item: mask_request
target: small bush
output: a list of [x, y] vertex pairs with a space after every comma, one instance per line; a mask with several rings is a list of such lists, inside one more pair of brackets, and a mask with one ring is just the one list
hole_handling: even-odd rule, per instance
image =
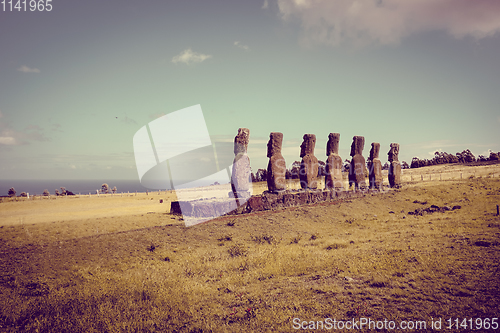
[[232, 241], [232, 236], [228, 234], [228, 235], [223, 236], [219, 238], [218, 237], [218, 241], [222, 242], [227, 241]]
[[259, 244], [263, 244], [268, 243], [266, 244], [271, 244], [276, 242], [273, 236], [270, 236], [264, 235], [262, 236], [253, 236], [251, 237], [252, 241], [253, 241]]
[[246, 250], [243, 246], [239, 245], [232, 245], [228, 250], [229, 255], [232, 257], [242, 256], [246, 254]]

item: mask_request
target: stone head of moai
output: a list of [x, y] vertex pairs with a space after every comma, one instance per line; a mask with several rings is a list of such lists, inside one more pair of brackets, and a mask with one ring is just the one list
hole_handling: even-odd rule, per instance
[[305, 134], [303, 137], [303, 141], [301, 145], [301, 150], [300, 157], [303, 157], [307, 155], [314, 155], [314, 152], [316, 140], [316, 136], [313, 134]]
[[391, 143], [390, 145], [390, 149], [388, 153], [388, 160], [391, 162], [398, 162], [399, 160], [399, 156], [398, 158], [399, 153], [399, 149], [400, 145], [397, 143]]
[[234, 141], [234, 154], [236, 155], [240, 153], [246, 153], [249, 141], [250, 132], [248, 128], [239, 128], [238, 130], [238, 134], [235, 136]]
[[364, 144], [365, 140], [363, 136], [355, 136], [354, 135], [353, 140], [351, 147], [351, 151], [350, 156], [361, 155], [364, 148]]
[[339, 148], [340, 134], [338, 133], [330, 133], [328, 137], [327, 147], [326, 154], [328, 156], [331, 154], [337, 154], [338, 156]]
[[271, 131], [269, 140], [267, 146], [267, 157], [269, 158], [277, 154], [281, 154], [281, 150], [283, 139], [283, 134], [279, 132], [272, 132]]
[[380, 147], [380, 143], [377, 143], [375, 142], [371, 144], [371, 147], [369, 159], [370, 160], [378, 159], [379, 157]]

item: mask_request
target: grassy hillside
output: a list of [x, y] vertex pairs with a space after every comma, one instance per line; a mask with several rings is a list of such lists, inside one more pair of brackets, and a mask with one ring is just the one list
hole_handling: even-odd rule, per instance
[[[294, 331], [294, 323], [305, 321], [346, 320], [365, 318], [393, 321], [423, 320], [430, 327], [432, 319], [442, 318], [443, 332], [448, 318], [493, 318], [499, 314], [500, 274], [500, 219], [496, 214], [496, 205], [500, 203], [500, 178], [471, 178], [460, 180], [412, 182], [385, 195], [370, 196], [336, 204], [322, 204], [256, 214], [222, 217], [207, 223], [186, 228], [180, 218], [161, 211], [90, 218], [80, 216], [69, 221], [29, 223], [29, 215], [24, 216], [24, 222], [0, 226], [0, 331], [79, 332], [287, 332]], [[432, 205], [462, 208], [419, 215], [408, 214]], [[5, 204], [26, 204], [25, 211], [34, 202], [0, 203], [0, 210], [4, 211]]]

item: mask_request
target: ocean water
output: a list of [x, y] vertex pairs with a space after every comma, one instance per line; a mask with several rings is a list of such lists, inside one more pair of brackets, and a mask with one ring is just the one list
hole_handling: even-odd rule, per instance
[[56, 188], [60, 191], [60, 187], [64, 187], [68, 190], [76, 194], [80, 193], [85, 194], [91, 193], [95, 194], [97, 190], [101, 189], [102, 183], [107, 183], [110, 189], [116, 186], [117, 190], [117, 193], [138, 192], [146, 192], [147, 190], [152, 191], [141, 185], [140, 180], [81, 180], [0, 180], [0, 196], [7, 196], [10, 188], [14, 187], [16, 191], [16, 195], [20, 195], [22, 192], [26, 192], [32, 195], [41, 195], [46, 188], [53, 196]]

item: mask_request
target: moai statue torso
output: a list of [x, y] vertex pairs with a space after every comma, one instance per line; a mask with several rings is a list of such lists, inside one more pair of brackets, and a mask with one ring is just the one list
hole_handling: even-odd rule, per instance
[[342, 169], [342, 159], [338, 153], [339, 147], [340, 133], [329, 133], [329, 139], [327, 143], [326, 155], [327, 157], [325, 168], [326, 173], [325, 180], [325, 189], [336, 189], [338, 190], [343, 188]]
[[401, 184], [401, 165], [398, 158], [399, 152], [399, 143], [390, 143], [390, 150], [388, 153], [388, 159], [390, 163], [389, 172], [388, 178], [389, 178], [390, 187], [399, 187]]
[[300, 166], [299, 173], [301, 188], [304, 189], [317, 189], [317, 176], [319, 167], [317, 158], [314, 155], [314, 151], [316, 140], [316, 136], [313, 134], [305, 134], [303, 137], [303, 142], [301, 145], [301, 152], [300, 156], [302, 159]]
[[247, 149], [249, 141], [249, 129], [245, 128], [240, 128], [237, 135], [234, 140], [234, 151], [235, 157], [233, 162], [231, 182], [232, 184], [232, 190], [235, 198], [246, 198], [251, 195], [250, 191], [251, 171], [249, 158], [247, 154]]
[[351, 146], [351, 152], [350, 156], [352, 156], [349, 173], [349, 182], [350, 186], [353, 185], [357, 188], [366, 188], [365, 168], [366, 169], [364, 156], [363, 158], [362, 153], [364, 146], [364, 137], [360, 136], [353, 136], [353, 142]]
[[371, 188], [380, 188], [383, 182], [382, 175], [382, 166], [381, 162], [379, 158], [380, 147], [380, 143], [375, 143], [375, 142], [371, 144], [371, 149], [369, 158], [367, 163], [369, 171], [369, 184]]
[[281, 149], [283, 140], [283, 134], [279, 132], [270, 132], [270, 138], [267, 145], [268, 150], [267, 153], [267, 157], [269, 157], [269, 161], [267, 171], [267, 176], [268, 192], [278, 192], [286, 190], [286, 181], [285, 177], [286, 173], [286, 165], [285, 160], [281, 153]]

